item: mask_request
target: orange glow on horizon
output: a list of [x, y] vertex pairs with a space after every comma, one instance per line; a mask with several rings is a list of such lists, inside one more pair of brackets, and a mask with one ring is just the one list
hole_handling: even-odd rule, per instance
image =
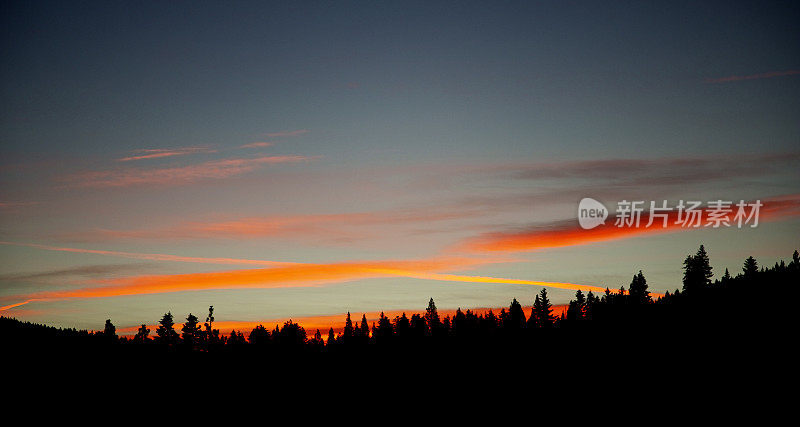
[[[308, 337], [312, 338], [318, 328], [326, 341], [329, 329], [333, 327], [335, 335], [342, 333], [345, 324], [346, 312], [330, 315], [325, 315], [277, 318], [254, 321], [215, 321], [212, 328], [220, 330], [220, 334], [229, 335], [232, 330], [243, 333], [246, 337], [256, 327], [261, 325], [270, 331], [274, 330], [276, 325], [281, 326], [289, 320], [302, 326], [305, 330]], [[351, 313], [351, 319], [354, 326], [360, 326], [362, 316], [366, 316], [370, 330], [373, 323], [378, 321], [381, 311]], [[391, 320], [405, 313], [409, 319], [414, 314], [423, 314], [424, 310], [389, 310], [382, 313]], [[490, 308], [481, 307], [477, 308], [461, 308], [462, 312], [469, 310], [479, 315], [483, 315], [491, 311], [497, 316], [502, 309], [507, 307], [500, 307]], [[118, 335], [126, 336], [135, 335], [141, 325], [117, 328]], [[447, 316], [453, 317], [458, 309], [439, 309], [438, 312], [441, 319]], [[558, 316], [567, 309], [568, 305], [552, 305], [553, 315]], [[158, 325], [147, 325], [151, 336], [154, 336]], [[522, 306], [527, 318], [530, 314], [531, 306]], [[175, 323], [174, 329], [180, 333], [183, 324]]]

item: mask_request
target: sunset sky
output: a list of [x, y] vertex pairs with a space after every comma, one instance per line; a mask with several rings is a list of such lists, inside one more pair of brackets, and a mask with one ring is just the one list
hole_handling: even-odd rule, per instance
[[[0, 314], [50, 325], [99, 329], [109, 317], [119, 329], [154, 323], [168, 310], [181, 320], [191, 311], [202, 318], [213, 303], [218, 321], [240, 329], [261, 321], [305, 318], [314, 328], [350, 313], [422, 312], [432, 296], [440, 309], [502, 307], [515, 298], [528, 307], [545, 284], [554, 304], [566, 304], [576, 291], [625, 287], [640, 268], [656, 294], [681, 287], [682, 260], [704, 243], [718, 277], [727, 268], [735, 275], [749, 254], [765, 266], [790, 257], [800, 244], [800, 7], [792, 2], [375, 2], [18, 2], [2, 3], [0, 91]], [[589, 231], [577, 226], [578, 202], [588, 196], [615, 210], [619, 201], [763, 201], [758, 227], [624, 229], [608, 224]]]

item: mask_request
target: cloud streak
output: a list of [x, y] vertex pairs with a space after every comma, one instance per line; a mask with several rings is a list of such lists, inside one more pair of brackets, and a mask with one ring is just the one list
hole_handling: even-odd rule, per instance
[[293, 137], [308, 133], [310, 131], [305, 129], [290, 131], [285, 131], [263, 134], [268, 138], [291, 137]]
[[740, 81], [761, 79], [796, 75], [800, 74], [800, 70], [789, 70], [785, 71], [776, 71], [757, 74], [749, 75], [736, 75], [718, 78], [705, 79], [705, 82], [714, 84]]
[[101, 276], [128, 271], [140, 270], [147, 264], [137, 263], [131, 264], [117, 264], [89, 265], [48, 271], [31, 273], [9, 274], [4, 274], [0, 275], [0, 282], [5, 281], [27, 281], [52, 278], [62, 278], [65, 276]]
[[186, 184], [206, 180], [221, 179], [248, 173], [262, 166], [287, 163], [307, 162], [318, 158], [295, 155], [288, 156], [264, 156], [249, 158], [239, 158], [210, 161], [194, 165], [178, 167], [152, 168], [144, 169], [140, 168], [85, 172], [68, 176], [65, 180], [69, 186], [102, 188], [135, 186], [140, 185], [171, 185]]
[[[576, 220], [567, 220], [559, 221], [543, 226], [533, 227], [519, 231], [488, 233], [461, 243], [456, 250], [472, 253], [501, 252], [523, 252], [590, 244], [600, 242], [630, 238], [648, 234], [656, 234], [704, 228], [685, 227], [676, 223], [678, 212], [674, 210], [668, 213], [666, 227], [663, 218], [654, 218], [654, 223], [649, 227], [645, 227], [650, 221], [648, 212], [642, 212], [640, 227], [615, 227], [613, 218], [609, 217], [605, 224], [593, 229], [585, 230], [579, 227]], [[760, 210], [759, 221], [776, 221], [781, 219], [800, 216], [800, 195], [792, 195], [783, 197], [764, 200]], [[736, 210], [735, 205], [733, 211], [725, 217], [732, 225]], [[708, 207], [702, 207], [703, 217], [707, 219]]]
[[216, 150], [212, 150], [205, 147], [184, 147], [186, 148], [168, 149], [145, 149], [135, 150], [134, 153], [140, 153], [135, 155], [117, 159], [117, 161], [122, 162], [169, 157], [185, 155], [197, 153], [204, 153], [202, 152], [211, 153], [216, 152]]
[[[77, 289], [39, 292], [27, 295], [8, 296], [2, 299], [22, 299], [26, 301], [5, 306], [0, 311], [26, 304], [32, 301], [77, 298], [95, 298], [205, 290], [236, 289], [261, 289], [318, 286], [349, 281], [373, 278], [404, 277], [428, 280], [454, 282], [543, 286], [562, 289], [602, 292], [602, 287], [561, 282], [550, 282], [479, 276], [445, 274], [444, 271], [461, 270], [491, 263], [509, 261], [505, 259], [484, 259], [456, 257], [441, 257], [422, 260], [397, 260], [331, 263], [327, 264], [292, 264], [263, 268], [202, 273], [139, 276], [98, 281], [99, 285]], [[135, 256], [140, 259], [153, 259], [155, 254], [136, 254], [105, 251], [25, 245], [51, 250], [60, 250], [118, 256]], [[168, 260], [183, 260], [187, 262], [199, 262], [194, 258], [166, 256]], [[217, 262], [214, 258], [203, 258], [201, 262]], [[255, 260], [236, 260], [240, 262], [251, 263]], [[227, 258], [222, 263], [230, 262]]]
[[261, 141], [259, 142], [254, 142], [240, 146], [240, 148], [262, 148], [269, 147], [274, 145], [274, 143], [265, 141]]
[[478, 216], [480, 211], [464, 209], [444, 209], [435, 207], [426, 209], [397, 211], [358, 212], [329, 214], [293, 215], [237, 218], [218, 221], [188, 221], [165, 227], [133, 230], [93, 230], [63, 234], [58, 237], [75, 241], [100, 241], [122, 239], [203, 239], [210, 238], [233, 239], [248, 239], [285, 236], [298, 237], [308, 236], [317, 239], [321, 237], [350, 238], [363, 236], [367, 227], [396, 226], [433, 223]]
[[268, 266], [274, 266], [293, 265], [299, 263], [262, 260], [210, 257], [192, 257], [163, 254], [126, 252], [76, 248], [52, 246], [28, 243], [20, 243], [16, 242], [0, 241], [0, 245], [6, 245], [28, 247], [52, 251], [102, 255], [142, 260], [191, 263], [229, 265]]

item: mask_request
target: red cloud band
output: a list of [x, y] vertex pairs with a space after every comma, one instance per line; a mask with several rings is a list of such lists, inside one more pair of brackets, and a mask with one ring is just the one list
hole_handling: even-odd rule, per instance
[[[665, 227], [662, 218], [654, 218], [654, 223], [649, 227], [644, 227], [650, 222], [649, 213], [642, 213], [639, 227], [615, 226], [611, 219], [607, 220], [606, 224], [587, 230], [580, 228], [576, 220], [563, 221], [543, 228], [534, 228], [520, 232], [491, 233], [466, 241], [458, 248], [471, 252], [521, 252], [588, 244], [605, 241], [623, 239], [642, 235], [696, 229], [692, 227], [685, 227], [678, 223], [678, 210], [673, 210], [667, 214]], [[782, 197], [764, 200], [760, 210], [759, 221], [772, 221], [787, 217], [800, 216], [800, 194]], [[737, 210], [734, 205], [732, 212], [723, 217], [732, 224]], [[701, 211], [704, 217], [712, 210], [706, 206]]]

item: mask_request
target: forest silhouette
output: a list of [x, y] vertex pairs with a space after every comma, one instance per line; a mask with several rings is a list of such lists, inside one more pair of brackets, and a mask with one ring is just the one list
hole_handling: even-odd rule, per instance
[[52, 351], [76, 354], [113, 352], [120, 355], [179, 354], [284, 356], [288, 354], [336, 354], [348, 356], [362, 354], [413, 354], [422, 350], [480, 353], [499, 353], [542, 354], [546, 348], [550, 357], [576, 358], [587, 349], [628, 356], [631, 350], [678, 354], [693, 345], [705, 348], [733, 349], [745, 342], [754, 344], [754, 334], [764, 323], [758, 302], [781, 298], [800, 282], [800, 256], [794, 251], [791, 261], [764, 268], [751, 256], [742, 263], [742, 271], [732, 276], [727, 269], [716, 279], [706, 250], [702, 244], [696, 252], [687, 256], [683, 263], [683, 282], [680, 288], [656, 298], [651, 297], [644, 272], [638, 271], [628, 285], [613, 291], [607, 288], [603, 294], [577, 292], [564, 312], [556, 316], [545, 288], [536, 295], [528, 313], [516, 299], [497, 313], [490, 310], [484, 313], [458, 309], [452, 316], [441, 317], [432, 298], [424, 312], [390, 318], [382, 314], [371, 325], [364, 314], [359, 321], [347, 313], [341, 333], [317, 330], [312, 333], [290, 320], [273, 328], [260, 325], [249, 331], [232, 331], [227, 335], [214, 328], [214, 308], [210, 306], [204, 322], [191, 312], [178, 330], [172, 312], [164, 313], [154, 331], [143, 323], [134, 336], [118, 336], [111, 320], [106, 320], [103, 332], [51, 327], [0, 316], [0, 338], [7, 345], [5, 352]]

